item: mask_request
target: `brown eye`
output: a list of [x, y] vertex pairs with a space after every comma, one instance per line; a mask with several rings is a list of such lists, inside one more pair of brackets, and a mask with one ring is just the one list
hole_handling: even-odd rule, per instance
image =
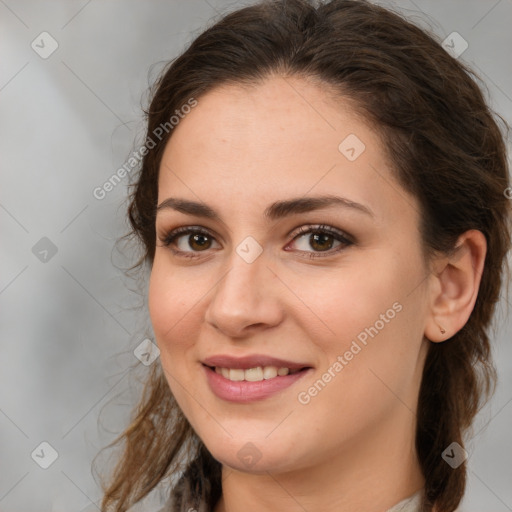
[[349, 237], [342, 232], [328, 226], [311, 226], [307, 227], [303, 227], [299, 229], [299, 234], [295, 236], [293, 242], [300, 252], [308, 253], [308, 257], [312, 258], [324, 256], [325, 255], [315, 253], [326, 253], [325, 257], [334, 254], [346, 248], [354, 243]]
[[322, 233], [324, 234], [320, 234], [316, 233], [310, 235], [309, 243], [310, 243], [312, 247], [319, 251], [323, 251], [328, 250], [332, 247], [334, 240], [333, 235]]
[[164, 245], [168, 247], [177, 255], [188, 257], [196, 257], [197, 253], [204, 252], [211, 248], [215, 238], [202, 229], [198, 228], [181, 227], [172, 231], [165, 236], [162, 241]]
[[196, 250], [202, 250], [210, 248], [211, 241], [208, 236], [201, 233], [197, 233], [195, 234], [189, 235], [188, 242], [189, 246]]

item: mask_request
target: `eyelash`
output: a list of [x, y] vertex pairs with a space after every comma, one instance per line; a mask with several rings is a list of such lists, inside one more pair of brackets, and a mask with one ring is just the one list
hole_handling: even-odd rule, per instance
[[[350, 237], [341, 231], [326, 225], [311, 225], [300, 227], [294, 237], [292, 241], [308, 233], [325, 234], [330, 235], [343, 244], [337, 248], [324, 251], [318, 251], [314, 252], [306, 251], [298, 251], [309, 253], [308, 259], [313, 259], [321, 257], [327, 257], [337, 253], [354, 244]], [[164, 235], [162, 242], [165, 247], [169, 247], [176, 256], [187, 258], [196, 258], [201, 256], [201, 252], [208, 251], [181, 251], [170, 247], [176, 239], [184, 235], [201, 234], [212, 238], [209, 232], [201, 228], [193, 227], [181, 227], [175, 229]]]

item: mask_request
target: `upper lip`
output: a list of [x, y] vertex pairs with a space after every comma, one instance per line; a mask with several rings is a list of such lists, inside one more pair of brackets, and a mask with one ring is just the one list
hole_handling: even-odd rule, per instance
[[206, 358], [202, 361], [205, 366], [235, 369], [246, 369], [258, 367], [273, 366], [280, 368], [299, 369], [312, 367], [305, 363], [295, 362], [260, 354], [241, 357], [235, 357], [227, 355], [217, 355]]

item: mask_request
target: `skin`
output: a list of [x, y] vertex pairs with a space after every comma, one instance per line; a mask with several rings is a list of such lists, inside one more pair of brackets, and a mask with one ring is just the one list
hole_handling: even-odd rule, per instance
[[[149, 310], [165, 374], [172, 391], [189, 422], [215, 458], [223, 464], [223, 494], [214, 512], [264, 511], [383, 512], [425, 485], [414, 448], [415, 414], [422, 371], [429, 344], [449, 338], [465, 324], [475, 303], [486, 247], [482, 233], [470, 230], [459, 238], [460, 249], [452, 259], [441, 255], [426, 263], [420, 244], [418, 201], [397, 183], [378, 133], [342, 99], [334, 100], [324, 88], [305, 78], [273, 76], [250, 88], [232, 85], [217, 88], [198, 99], [198, 104], [174, 129], [163, 156], [160, 170], [158, 204], [172, 196], [206, 203], [220, 215], [222, 222], [167, 209], [157, 211], [157, 246], [149, 284]], [[200, 361], [217, 353], [241, 356], [259, 353], [309, 364], [314, 370], [292, 386], [265, 400], [244, 404], [224, 402], [210, 391]], [[271, 203], [289, 198], [335, 194], [365, 205], [373, 214], [336, 206], [270, 221], [262, 213]], [[403, 307], [306, 405], [298, 402], [298, 393], [306, 391], [348, 350], [358, 334], [376, 323], [395, 302]], [[330, 237], [323, 253], [307, 234], [294, 239], [298, 227], [325, 224], [349, 234], [355, 243], [346, 246]], [[169, 231], [180, 226], [201, 226], [209, 232], [205, 250], [192, 242], [190, 234], [181, 235], [173, 247], [199, 256], [193, 260], [176, 254], [162, 243]], [[365, 143], [365, 150], [352, 162], [337, 147], [351, 133]], [[235, 249], [249, 235], [264, 249], [254, 262], [248, 264]], [[236, 455], [249, 442], [256, 446], [260, 459], [251, 467]]]

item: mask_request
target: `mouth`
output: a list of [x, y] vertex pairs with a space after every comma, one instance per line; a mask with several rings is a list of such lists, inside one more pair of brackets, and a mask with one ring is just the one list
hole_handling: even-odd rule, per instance
[[219, 398], [229, 402], [246, 403], [265, 399], [278, 394], [314, 370], [311, 365], [293, 362], [261, 355], [254, 355], [241, 358], [236, 358], [229, 356], [216, 356], [203, 360], [202, 365], [211, 391]]
[[267, 366], [258, 366], [246, 369], [238, 368], [232, 368], [203, 365], [228, 380], [235, 382], [247, 381], [248, 382], [257, 382], [295, 374], [310, 369], [311, 367], [296, 368], [292, 369], [287, 367]]

